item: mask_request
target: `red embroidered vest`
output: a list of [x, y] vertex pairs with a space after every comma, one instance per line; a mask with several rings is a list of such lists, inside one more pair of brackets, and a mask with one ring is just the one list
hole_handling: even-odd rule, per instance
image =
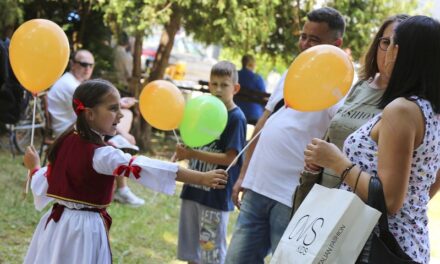
[[100, 146], [86, 141], [80, 138], [76, 133], [72, 133], [64, 138], [60, 145], [55, 161], [51, 166], [51, 170], [47, 178], [49, 187], [48, 188], [47, 195], [54, 198], [62, 200], [100, 207], [104, 207], [109, 205], [112, 199], [114, 180], [113, 176], [100, 174], [94, 170], [92, 166], [94, 150]]

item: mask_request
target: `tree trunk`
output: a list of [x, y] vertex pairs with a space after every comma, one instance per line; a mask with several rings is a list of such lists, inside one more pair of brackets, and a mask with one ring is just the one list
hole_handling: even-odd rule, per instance
[[133, 96], [138, 97], [141, 91], [141, 76], [142, 78], [141, 64], [142, 46], [144, 35], [144, 31], [142, 30], [138, 30], [140, 31], [136, 31], [135, 36], [134, 50], [133, 59], [133, 66], [132, 77], [129, 84], [129, 92], [133, 94]]
[[81, 1], [79, 7], [79, 12], [81, 19], [81, 23], [79, 31], [76, 36], [76, 43], [74, 43], [74, 50], [81, 49], [83, 44], [84, 44], [84, 36], [85, 30], [88, 25], [87, 23], [90, 13], [92, 5], [92, 1], [89, 2]]
[[148, 83], [155, 80], [162, 79], [164, 75], [166, 67], [168, 66], [168, 62], [173, 45], [175, 36], [181, 26], [182, 20], [182, 13], [177, 4], [173, 4], [172, 9], [173, 11], [171, 15], [170, 20], [165, 26], [165, 29], [162, 34], [159, 47], [158, 48], [152, 70], [148, 78]]
[[[130, 93], [132, 93], [134, 97], [139, 98], [143, 85], [141, 82], [141, 62], [142, 44], [144, 36], [144, 31], [137, 31], [135, 34], [135, 39], [133, 61], [133, 67], [132, 78], [130, 79], [129, 88]], [[151, 136], [151, 127], [142, 117], [140, 113], [138, 108], [135, 108], [133, 112], [134, 112], [133, 122], [131, 132], [136, 139], [136, 142], [142, 151], [152, 151], [150, 144]]]
[[[182, 15], [177, 5], [173, 5], [173, 11], [169, 22], [166, 26], [161, 38], [154, 64], [147, 83], [156, 80], [163, 78], [174, 42], [174, 38], [181, 25], [181, 21]], [[154, 152], [150, 145], [151, 131], [151, 126], [142, 118], [138, 109], [136, 109], [133, 122], [132, 132], [136, 139], [137, 145], [144, 151]], [[137, 98], [140, 93], [141, 87], [144, 85], [140, 83], [141, 71], [141, 65], [140, 58], [142, 50], [142, 44], [143, 32], [137, 32], [136, 35], [133, 73], [132, 88], [134, 88], [133, 93]]]
[[299, 0], [296, 1], [296, 5], [293, 9], [293, 11], [294, 35], [299, 36], [301, 32], [302, 28], [300, 19], [301, 15], [301, 1]]

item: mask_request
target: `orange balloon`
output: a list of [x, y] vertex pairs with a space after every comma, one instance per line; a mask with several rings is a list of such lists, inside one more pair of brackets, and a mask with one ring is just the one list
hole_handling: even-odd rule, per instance
[[185, 100], [180, 90], [173, 84], [167, 81], [162, 80], [158, 80], [148, 83], [143, 89], [140, 95], [139, 102], [140, 111], [144, 119], [155, 128], [162, 130], [172, 130], [178, 128], [182, 120], [185, 106]]
[[70, 51], [67, 37], [62, 29], [58, 25], [51, 21], [43, 19], [34, 19], [26, 22], [19, 27], [14, 33], [11, 40], [9, 49], [10, 55], [10, 60], [13, 71], [21, 85], [32, 93], [37, 93], [49, 88], [63, 73], [67, 65]]
[[347, 54], [339, 48], [332, 45], [317, 45], [302, 52], [292, 63], [288, 70], [284, 84], [284, 97], [286, 105], [298, 111], [316, 111], [323, 110], [335, 104], [344, 97], [350, 88], [354, 75], [354, 70], [353, 65]]

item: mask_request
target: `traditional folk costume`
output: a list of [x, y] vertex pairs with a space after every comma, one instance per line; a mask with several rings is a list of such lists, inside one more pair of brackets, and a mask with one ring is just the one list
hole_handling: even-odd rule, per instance
[[172, 163], [150, 159], [144, 156], [134, 157], [110, 146], [100, 146], [84, 140], [74, 132], [64, 138], [60, 145], [55, 162], [47, 167], [41, 168], [33, 175], [31, 185], [36, 209], [40, 211], [51, 201], [55, 201], [52, 210], [48, 211], [41, 219], [32, 238], [24, 263], [40, 263], [49, 264], [62, 263], [67, 264], [72, 263], [111, 263], [112, 259], [108, 236], [111, 223], [111, 219], [106, 210], [112, 199], [114, 176], [123, 176], [131, 178], [137, 182], [155, 191], [171, 195], [175, 190], [175, 180], [178, 166]]

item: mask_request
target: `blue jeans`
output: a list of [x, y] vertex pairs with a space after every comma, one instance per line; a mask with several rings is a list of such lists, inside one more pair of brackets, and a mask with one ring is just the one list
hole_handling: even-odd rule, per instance
[[270, 252], [274, 252], [283, 234], [289, 223], [290, 219], [291, 208], [283, 204], [264, 196], [250, 190], [247, 190], [244, 195], [240, 211], [230, 245], [229, 245], [226, 257], [226, 264], [255, 264], [264, 263], [264, 259]]

